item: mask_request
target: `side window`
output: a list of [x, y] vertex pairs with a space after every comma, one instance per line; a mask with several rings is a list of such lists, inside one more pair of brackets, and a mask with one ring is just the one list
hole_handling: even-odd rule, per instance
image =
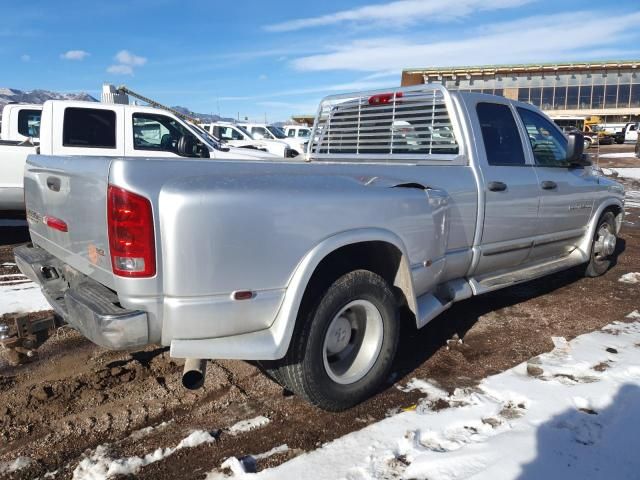
[[18, 113], [18, 132], [23, 136], [39, 138], [40, 134], [40, 130], [41, 110], [20, 110]]
[[231, 131], [231, 136], [233, 140], [244, 140], [244, 135], [240, 132], [234, 128], [230, 127], [229, 126], [230, 133]]
[[629, 129], [629, 131], [636, 131], [637, 129], [637, 125], [631, 125]]
[[180, 138], [185, 135], [193, 136], [185, 127], [174, 119], [163, 115], [147, 113], [133, 113], [133, 139], [134, 149], [139, 150], [168, 151], [168, 152], [177, 153], [177, 145]]
[[309, 136], [310, 132], [308, 129], [302, 129], [298, 130], [298, 137], [303, 137], [305, 138]]
[[477, 113], [480, 124], [488, 161], [489, 165], [518, 166], [525, 165], [525, 156], [517, 126], [511, 110], [507, 105], [492, 103], [477, 103]]
[[233, 128], [228, 126], [219, 126], [219, 138], [226, 140], [242, 140], [243, 138], [241, 134]]
[[289, 129], [287, 132], [287, 136], [290, 137], [294, 137], [296, 133], [295, 130], [296, 129]]
[[268, 133], [266, 129], [262, 127], [252, 127], [251, 132], [252, 134], [256, 136], [255, 138], [257, 139], [270, 138]]
[[543, 166], [567, 166], [566, 156], [567, 150], [567, 140], [550, 121], [530, 110], [518, 107], [518, 111], [529, 137], [536, 164]]
[[63, 146], [68, 147], [99, 148], [105, 148], [116, 149], [116, 115], [115, 111], [104, 109], [78, 108], [69, 107], [65, 109], [63, 124]]

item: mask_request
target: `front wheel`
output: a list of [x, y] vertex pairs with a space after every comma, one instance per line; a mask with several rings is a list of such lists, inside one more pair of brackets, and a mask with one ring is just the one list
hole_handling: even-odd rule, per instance
[[372, 396], [388, 376], [396, 351], [399, 335], [396, 300], [386, 280], [374, 273], [366, 270], [356, 270], [342, 276], [333, 283], [316, 303], [306, 311], [301, 311], [287, 355], [278, 365], [276, 377], [283, 382], [288, 389], [304, 397], [312, 403], [326, 410], [337, 411], [346, 409]]
[[585, 275], [589, 277], [596, 277], [605, 273], [610, 267], [615, 250], [617, 240], [616, 233], [615, 216], [611, 211], [606, 211], [600, 218], [598, 222], [592, 243], [590, 259], [585, 270]]

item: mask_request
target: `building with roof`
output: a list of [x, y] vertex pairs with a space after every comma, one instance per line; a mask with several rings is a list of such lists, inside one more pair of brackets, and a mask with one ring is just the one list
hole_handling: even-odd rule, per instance
[[640, 60], [622, 61], [512, 65], [495, 65], [479, 66], [410, 68], [403, 70], [401, 82], [402, 86], [416, 85], [435, 82], [444, 84], [446, 88], [502, 95], [508, 98], [531, 103], [539, 107], [552, 117], [575, 116], [600, 116], [606, 123], [640, 121], [640, 77], [639, 72]]

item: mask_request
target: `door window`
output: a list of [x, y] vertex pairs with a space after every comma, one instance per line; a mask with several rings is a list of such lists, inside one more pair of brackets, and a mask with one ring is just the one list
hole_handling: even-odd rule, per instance
[[296, 136], [305, 138], [308, 137], [310, 134], [310, 130], [306, 129], [299, 129], [298, 131], [298, 135]]
[[271, 138], [271, 136], [265, 128], [261, 127], [251, 127], [251, 132], [255, 139]]
[[180, 138], [185, 135], [194, 136], [183, 125], [173, 118], [163, 115], [147, 113], [133, 113], [133, 137], [134, 149], [139, 150], [166, 151], [177, 154], [177, 145]]
[[551, 122], [538, 114], [530, 110], [522, 108], [517, 108], [518, 112], [529, 137], [536, 164], [542, 166], [567, 166], [567, 139]]
[[63, 146], [68, 147], [97, 148], [105, 148], [116, 149], [116, 111], [105, 109], [81, 108], [69, 107], [65, 109], [63, 124]]
[[237, 131], [235, 128], [228, 126], [218, 126], [216, 128], [218, 132], [218, 137], [227, 140], [243, 140], [244, 138], [241, 132]]
[[287, 136], [290, 137], [294, 137], [296, 133], [295, 130], [296, 129], [289, 129], [287, 132]]
[[526, 164], [523, 148], [516, 122], [509, 106], [503, 104], [489, 103], [482, 102], [477, 104], [477, 113], [480, 124], [488, 162], [490, 165], [515, 166], [520, 166]]

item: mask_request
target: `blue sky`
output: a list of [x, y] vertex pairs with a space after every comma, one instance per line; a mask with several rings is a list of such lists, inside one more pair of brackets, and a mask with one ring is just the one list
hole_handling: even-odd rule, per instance
[[126, 85], [166, 104], [187, 106], [195, 111], [256, 119], [285, 120], [293, 113], [314, 113], [320, 97], [337, 92], [399, 85], [402, 67], [567, 61], [598, 59], [640, 59], [640, 3], [636, 0], [604, 2], [529, 0], [490, 0], [310, 1], [266, 1], [143, 0], [113, 1], [37, 0], [24, 1], [2, 0], [0, 7], [0, 86], [27, 90], [37, 88], [64, 91], [86, 91], [97, 96], [102, 82]]

